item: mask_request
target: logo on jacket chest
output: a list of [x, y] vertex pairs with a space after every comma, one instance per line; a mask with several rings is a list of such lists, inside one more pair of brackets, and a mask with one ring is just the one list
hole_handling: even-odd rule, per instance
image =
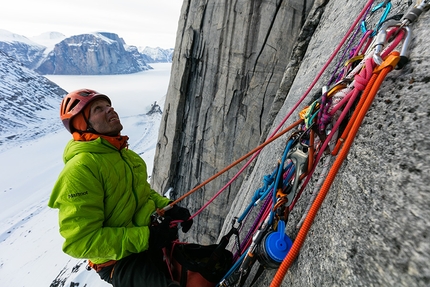
[[72, 194], [68, 194], [68, 198], [70, 199], [86, 195], [88, 195], [88, 191], [84, 191], [86, 192], [80, 192]]

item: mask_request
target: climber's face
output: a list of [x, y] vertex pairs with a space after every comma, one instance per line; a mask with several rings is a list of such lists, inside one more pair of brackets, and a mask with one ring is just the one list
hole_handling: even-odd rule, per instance
[[120, 132], [123, 128], [118, 115], [114, 110], [114, 108], [110, 105], [108, 101], [104, 99], [100, 99], [94, 101], [91, 105], [89, 117], [89, 122], [91, 126], [97, 133], [110, 136], [115, 136], [120, 134]]

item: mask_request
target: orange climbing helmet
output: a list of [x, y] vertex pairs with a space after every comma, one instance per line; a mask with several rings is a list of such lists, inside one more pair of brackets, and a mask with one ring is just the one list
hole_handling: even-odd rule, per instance
[[70, 133], [74, 133], [74, 128], [71, 123], [72, 118], [81, 112], [91, 102], [97, 99], [102, 98], [106, 99], [111, 105], [111, 100], [106, 95], [102, 94], [90, 89], [81, 89], [72, 92], [66, 95], [63, 99], [60, 108], [60, 117], [65, 127]]

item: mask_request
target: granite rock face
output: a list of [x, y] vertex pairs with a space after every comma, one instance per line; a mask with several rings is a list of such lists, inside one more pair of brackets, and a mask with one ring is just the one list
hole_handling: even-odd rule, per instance
[[[164, 109], [152, 180], [154, 189], [164, 191], [171, 186], [175, 188], [177, 198], [251, 150], [273, 132], [310, 86], [365, 5], [368, 1], [311, 1], [184, 1], [172, 66], [172, 76]], [[363, 122], [353, 145], [317, 215], [299, 255], [283, 280], [282, 286], [428, 286], [430, 282], [430, 147], [428, 126], [430, 114], [427, 102], [429, 94], [429, 28], [430, 12], [424, 12], [411, 26], [412, 36], [408, 52], [410, 60], [403, 69], [393, 71], [387, 76]], [[271, 173], [282, 153], [288, 134], [264, 148], [256, 161], [197, 217], [191, 233], [183, 238], [205, 244], [214, 243], [229, 230], [232, 218], [241, 214], [257, 188], [262, 186], [263, 176]], [[240, 164], [181, 202], [195, 212], [231, 179], [244, 164]], [[287, 233], [294, 240], [299, 230], [296, 226], [302, 217], [311, 197], [310, 192], [315, 184], [314, 180], [303, 194], [289, 217]], [[343, 63], [339, 52], [310, 92], [310, 98], [328, 83], [338, 63]], [[411, 8], [408, 1], [395, 1], [390, 15], [402, 14]], [[266, 270], [257, 282], [255, 286], [269, 286], [277, 270]], [[298, 119], [298, 112], [311, 100], [305, 99], [284, 126]], [[379, 11], [366, 17], [370, 26], [375, 25], [380, 16]]]

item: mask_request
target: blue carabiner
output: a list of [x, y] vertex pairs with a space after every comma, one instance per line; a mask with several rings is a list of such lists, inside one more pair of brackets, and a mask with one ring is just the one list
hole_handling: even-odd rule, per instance
[[[386, 1], [382, 2], [374, 7], [370, 12], [373, 13], [377, 11], [382, 8], [386, 8], [385, 9], [378, 22], [375, 28], [370, 36], [373, 37], [377, 34], [382, 25], [385, 21], [392, 7], [391, 0], [384, 0]], [[367, 29], [365, 20], [363, 20], [360, 25], [362, 33], [364, 34], [366, 33], [368, 29]]]

